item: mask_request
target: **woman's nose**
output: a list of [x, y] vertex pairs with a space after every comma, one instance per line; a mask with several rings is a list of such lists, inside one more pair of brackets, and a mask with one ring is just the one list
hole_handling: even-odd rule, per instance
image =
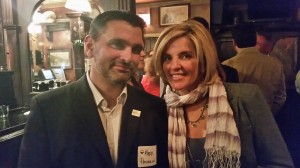
[[171, 62], [171, 68], [176, 69], [181, 67], [180, 62], [178, 59], [173, 59]]

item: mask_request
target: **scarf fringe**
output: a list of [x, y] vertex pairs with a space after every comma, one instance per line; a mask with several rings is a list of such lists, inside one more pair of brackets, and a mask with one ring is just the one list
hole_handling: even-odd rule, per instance
[[236, 152], [230, 152], [226, 151], [222, 148], [215, 147], [215, 148], [207, 150], [206, 153], [206, 158], [203, 163], [203, 167], [208, 168], [239, 168], [240, 166], [240, 154]]

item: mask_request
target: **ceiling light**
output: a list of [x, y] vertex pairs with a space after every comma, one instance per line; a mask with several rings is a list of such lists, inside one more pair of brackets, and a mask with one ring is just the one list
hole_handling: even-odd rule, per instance
[[92, 11], [91, 6], [88, 0], [67, 0], [66, 5], [65, 3], [65, 8], [71, 9], [76, 11], [85, 12], [90, 12]]

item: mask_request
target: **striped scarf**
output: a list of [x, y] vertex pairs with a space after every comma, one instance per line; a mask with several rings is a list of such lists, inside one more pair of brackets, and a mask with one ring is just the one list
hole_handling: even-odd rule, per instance
[[233, 112], [227, 100], [227, 96], [223, 82], [217, 82], [209, 86], [200, 85], [194, 90], [188, 94], [181, 96], [173, 92], [168, 85], [166, 89], [166, 93], [164, 97], [168, 107], [169, 118], [168, 121], [168, 155], [170, 166], [172, 168], [186, 168], [186, 124], [185, 122], [183, 106], [187, 104], [192, 104], [202, 97], [203, 97], [209, 92], [208, 112], [206, 134], [206, 138], [204, 146], [206, 153], [205, 159], [203, 163], [203, 167], [216, 168], [214, 167], [223, 168], [235, 168], [240, 167], [240, 163], [239, 159], [241, 154], [240, 139], [233, 115]]

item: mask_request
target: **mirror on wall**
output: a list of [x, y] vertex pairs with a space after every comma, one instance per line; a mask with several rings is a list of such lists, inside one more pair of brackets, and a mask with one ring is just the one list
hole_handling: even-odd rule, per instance
[[[69, 9], [69, 6], [66, 7], [66, 0], [45, 0], [37, 7], [33, 13], [31, 22], [28, 26], [29, 48], [29, 57], [31, 66], [32, 91], [46, 91], [40, 89], [39, 85], [42, 83], [48, 84], [50, 80], [54, 82], [54, 88], [58, 82], [71, 82], [76, 80], [82, 76], [86, 70], [85, 59], [83, 51], [83, 40], [88, 31], [91, 20], [103, 11], [97, 2], [94, 1], [90, 2], [86, 0], [86, 4], [90, 6], [90, 10], [80, 11], [80, 8]], [[54, 77], [52, 79], [46, 78], [44, 69]], [[63, 76], [63, 78], [56, 79], [56, 76]], [[53, 88], [53, 86], [51, 86], [45, 90]], [[60, 72], [60, 75], [55, 73]], [[75, 3], [70, 3], [73, 4], [79, 4]]]

